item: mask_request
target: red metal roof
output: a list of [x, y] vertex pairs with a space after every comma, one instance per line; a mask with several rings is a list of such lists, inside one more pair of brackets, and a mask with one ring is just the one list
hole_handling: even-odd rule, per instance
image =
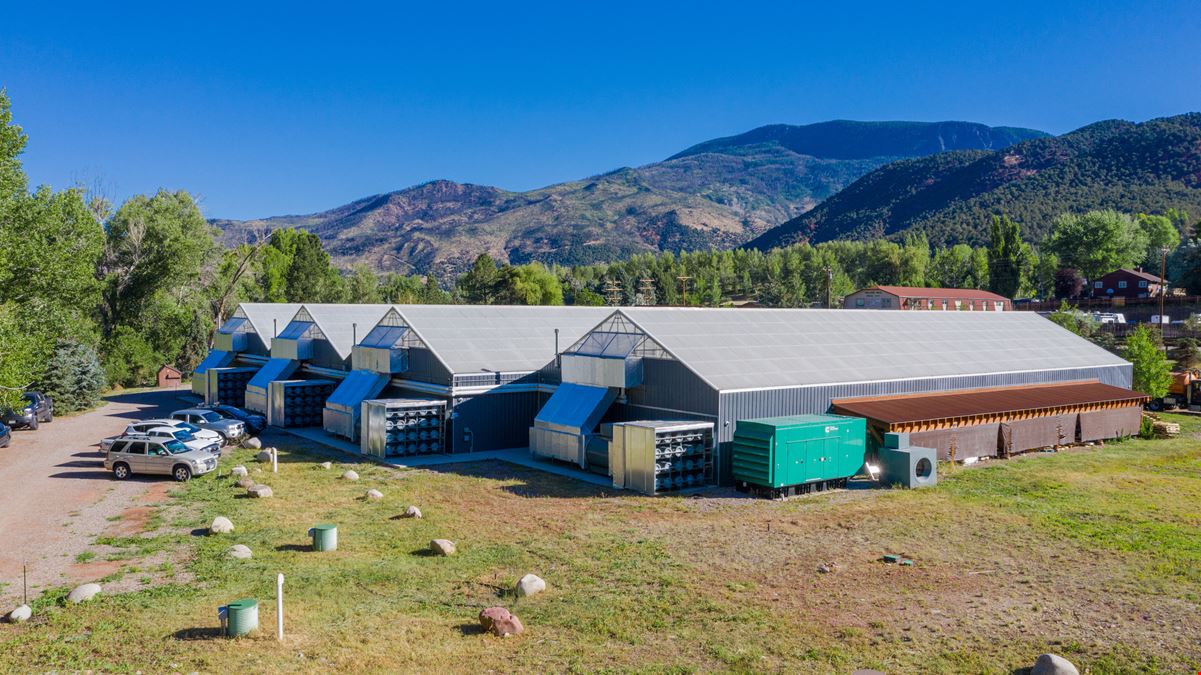
[[1144, 394], [1094, 381], [1064, 384], [1020, 386], [990, 389], [838, 400], [833, 401], [833, 411], [840, 414], [849, 414], [889, 424], [903, 424], [989, 415], [1026, 413], [1083, 405], [1121, 403], [1140, 405], [1149, 399]]
[[930, 297], [952, 299], [966, 299], [983, 300], [1006, 301], [1005, 297], [988, 291], [977, 289], [937, 288], [878, 285], [863, 290], [878, 289], [898, 297], [911, 298], [925, 298]]

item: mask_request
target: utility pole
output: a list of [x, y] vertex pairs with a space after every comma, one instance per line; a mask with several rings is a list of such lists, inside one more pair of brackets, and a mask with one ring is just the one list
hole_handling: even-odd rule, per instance
[[694, 278], [691, 276], [680, 275], [682, 276], [677, 276], [677, 280], [679, 280], [681, 285], [682, 297], [682, 306], [687, 306], [687, 282]]
[[1164, 246], [1161, 250], [1161, 271], [1159, 288], [1160, 296], [1160, 304], [1159, 327], [1161, 334], [1161, 340], [1164, 332], [1163, 325], [1165, 321], [1164, 319], [1165, 307], [1165, 299], [1167, 288], [1166, 277], [1166, 256], [1168, 252], [1168, 248]]
[[621, 288], [616, 282], [616, 281], [610, 278], [606, 282], [603, 289], [605, 293], [606, 300], [609, 306], [617, 306], [621, 304]]
[[639, 304], [646, 306], [654, 306], [656, 303], [656, 294], [653, 280], [649, 278], [641, 278], [639, 292]]
[[833, 271], [831, 267], [828, 266], [824, 268], [826, 273], [826, 291], [827, 299], [826, 308], [832, 308], [832, 287]]

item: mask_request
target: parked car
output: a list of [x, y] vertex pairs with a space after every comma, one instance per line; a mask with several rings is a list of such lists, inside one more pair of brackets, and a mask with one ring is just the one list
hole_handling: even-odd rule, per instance
[[227, 418], [242, 421], [246, 426], [249, 433], [254, 434], [260, 433], [265, 429], [267, 425], [265, 416], [247, 411], [243, 409], [230, 405], [222, 404], [202, 404], [199, 408], [205, 410], [211, 410], [216, 412]]
[[9, 427], [2, 423], [0, 423], [0, 448], [8, 447], [11, 441], [11, 431]]
[[0, 422], [10, 427], [17, 428], [25, 427], [34, 430], [38, 429], [40, 423], [48, 423], [53, 421], [53, 402], [51, 398], [39, 392], [27, 392], [23, 394], [24, 406], [19, 411], [11, 408], [5, 408], [0, 414]]
[[213, 431], [221, 435], [227, 443], [235, 442], [246, 435], [246, 426], [243, 422], [233, 419], [228, 419], [214, 411], [195, 408], [176, 411], [170, 415], [172, 419], [188, 423], [207, 430]]
[[118, 439], [107, 452], [104, 462], [105, 469], [112, 471], [115, 479], [124, 480], [135, 474], [168, 475], [181, 482], [186, 481], [193, 477], [213, 471], [217, 465], [217, 458], [209, 453], [190, 449], [181, 441], [173, 439], [166, 440], [141, 435]]
[[132, 423], [128, 425], [123, 435], [139, 434], [148, 432], [151, 428], [162, 427], [171, 427], [183, 430], [188, 432], [198, 439], [208, 442], [214, 442], [221, 446], [225, 444], [224, 438], [215, 431], [202, 429], [194, 425], [178, 420], [166, 418], [158, 418]]
[[[220, 455], [221, 447], [218, 442], [211, 440], [200, 440], [187, 431], [176, 427], [158, 426], [133, 435], [147, 437], [162, 441], [171, 440], [177, 440], [182, 442], [190, 449]], [[118, 440], [128, 437], [124, 435], [102, 439], [101, 448], [106, 451]]]

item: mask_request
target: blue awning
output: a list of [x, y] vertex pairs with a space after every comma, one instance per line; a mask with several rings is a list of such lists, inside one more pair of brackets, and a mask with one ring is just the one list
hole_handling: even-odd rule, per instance
[[564, 383], [559, 385], [555, 392], [535, 417], [535, 425], [575, 433], [591, 433], [617, 396], [617, 389], [582, 385], [571, 383]]
[[330, 396], [326, 403], [327, 406], [338, 406], [346, 408], [353, 412], [358, 410], [359, 404], [364, 400], [377, 396], [387, 384], [390, 379], [388, 375], [366, 370], [354, 370], [343, 380]]
[[251, 378], [247, 385], [248, 388], [256, 388], [265, 392], [270, 382], [287, 378], [298, 368], [299, 362], [290, 359], [272, 358]]
[[193, 374], [198, 375], [202, 374], [211, 368], [226, 367], [234, 360], [234, 354], [230, 352], [218, 350], [212, 350], [198, 366], [194, 369]]

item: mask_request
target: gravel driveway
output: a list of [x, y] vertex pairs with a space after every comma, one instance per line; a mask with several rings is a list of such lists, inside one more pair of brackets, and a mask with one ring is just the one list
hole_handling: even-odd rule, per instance
[[97, 445], [102, 438], [120, 433], [131, 420], [163, 416], [186, 405], [179, 397], [191, 393], [185, 389], [123, 394], [111, 397], [101, 408], [85, 413], [56, 419], [53, 423], [41, 425], [38, 431], [16, 430], [10, 447], [0, 450], [0, 562], [0, 611], [6, 611], [22, 594], [22, 563], [27, 563], [30, 599], [37, 596], [42, 588], [92, 579], [103, 572], [88, 565], [76, 563], [76, 556], [86, 551], [95, 537], [121, 524], [108, 521], [133, 506], [164, 498], [170, 482], [156, 478], [136, 478], [118, 483], [102, 468], [103, 454]]

